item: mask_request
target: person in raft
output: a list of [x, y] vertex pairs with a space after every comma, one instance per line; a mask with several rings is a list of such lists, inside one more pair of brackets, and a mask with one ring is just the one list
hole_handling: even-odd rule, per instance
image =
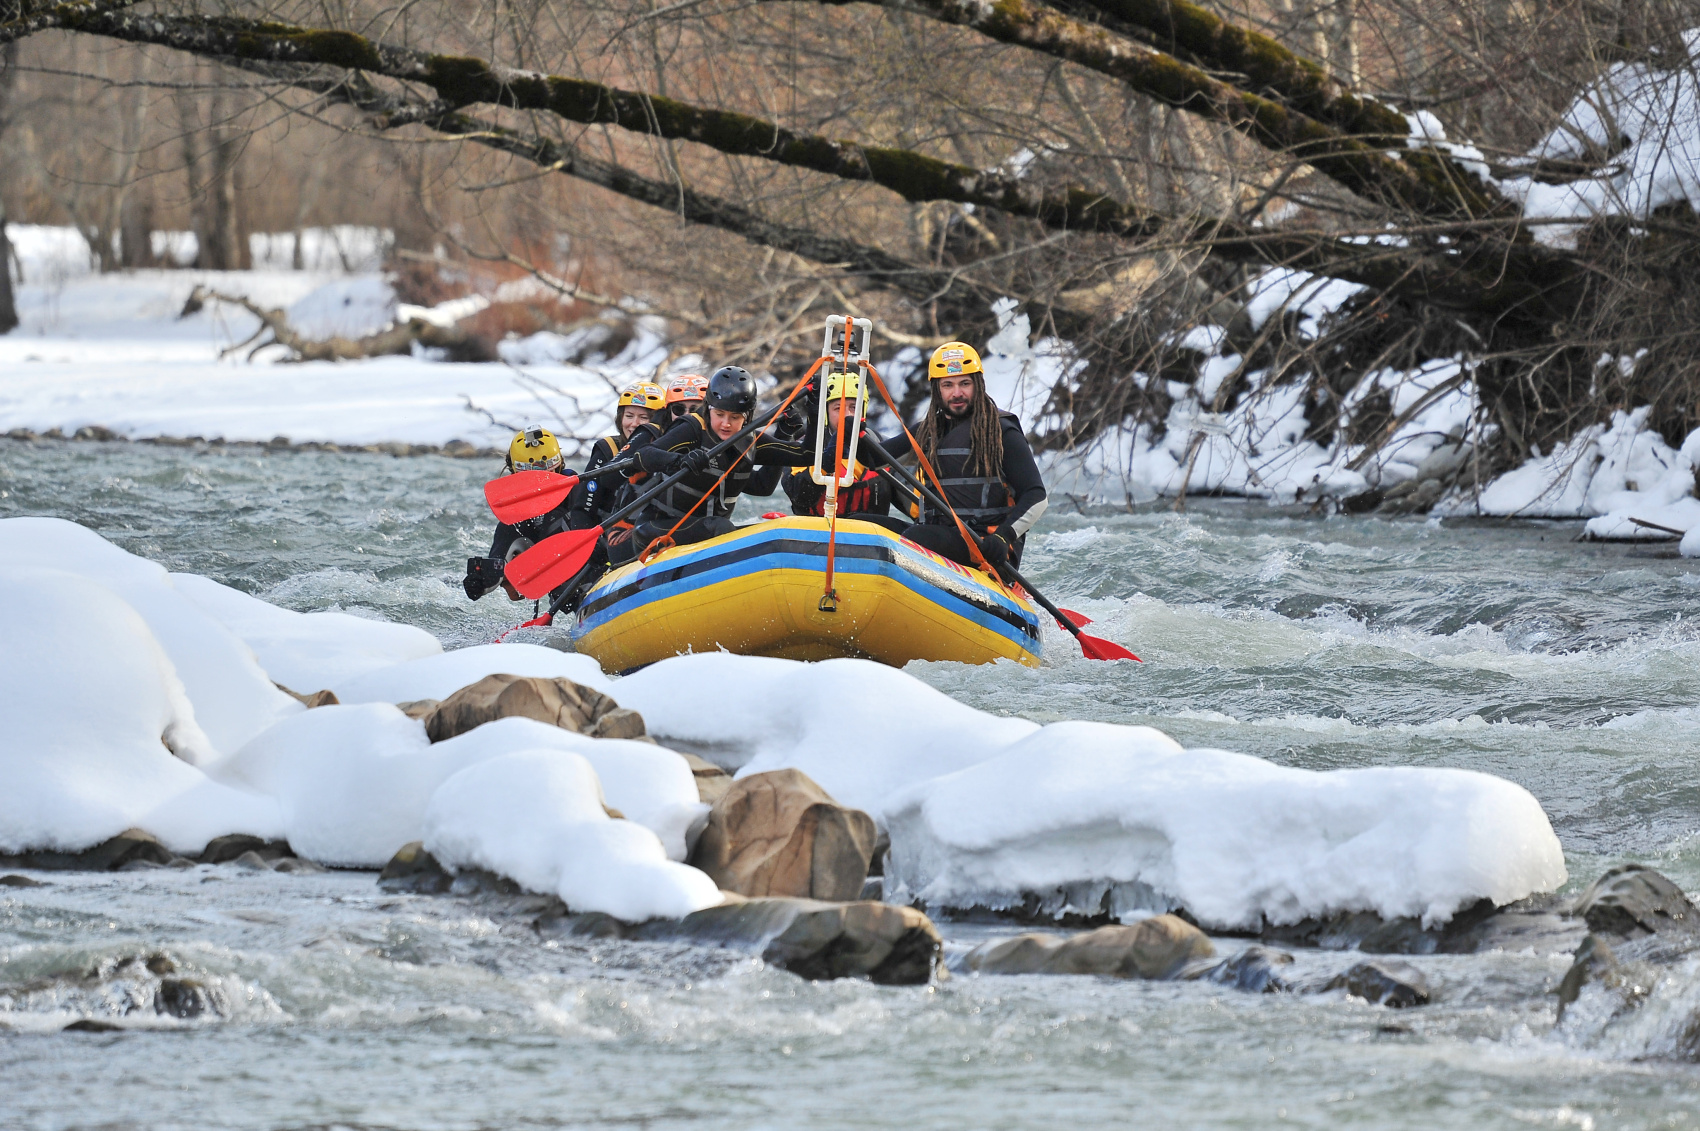
[[[934, 351], [927, 369], [932, 397], [925, 417], [913, 434], [940, 479], [945, 499], [979, 542], [983, 554], [994, 567], [1009, 562], [1019, 566], [1026, 534], [1047, 508], [1047, 493], [1017, 416], [997, 408], [987, 393], [980, 355], [962, 342], [948, 342]], [[971, 564], [971, 557], [950, 514], [933, 509], [923, 499], [920, 521], [904, 530], [905, 537], [960, 564]], [[907, 434], [880, 444], [894, 459], [912, 453]]]
[[613, 532], [608, 541], [609, 565], [618, 566], [634, 560], [653, 540], [668, 533], [688, 512], [691, 516], [672, 536], [679, 545], [706, 540], [732, 530], [731, 511], [739, 494], [771, 495], [784, 469], [812, 459], [812, 452], [802, 444], [758, 433], [743, 443], [744, 458], [735, 460], [737, 446], [710, 459], [709, 450], [743, 430], [756, 409], [757, 395], [755, 379], [741, 367], [728, 366], [717, 370], [709, 380], [703, 410], [686, 412], [658, 439], [637, 453], [644, 471], [661, 477], [681, 473], [679, 480], [644, 506], [636, 515], [633, 530]]
[[[858, 459], [855, 469], [856, 482], [839, 488], [837, 508], [839, 517], [875, 522], [899, 533], [911, 526], [910, 520], [890, 515], [894, 494], [889, 481]], [[861, 377], [856, 374], [835, 373], [827, 379], [821, 409], [826, 415], [826, 452], [837, 451], [836, 428], [841, 404], [847, 420], [861, 391]], [[812, 479], [812, 463], [792, 468], [781, 480], [781, 485], [791, 501], [794, 515], [824, 517], [827, 488]], [[831, 471], [831, 459], [822, 462]], [[866, 449], [860, 449], [858, 455], [866, 455]]]
[[[469, 558], [463, 587], [468, 597], [476, 601], [499, 586], [504, 588], [512, 600], [522, 599], [503, 574], [506, 562], [533, 544], [568, 528], [570, 496], [555, 509], [518, 524], [498, 523], [488, 555], [481, 558]], [[565, 473], [565, 464], [558, 440], [553, 433], [539, 425], [530, 425], [514, 435], [504, 462], [503, 474], [539, 470]]]
[[569, 529], [586, 529], [600, 525], [603, 516], [614, 510], [626, 480], [611, 475], [598, 479], [591, 476], [597, 469], [631, 454], [635, 447], [651, 441], [662, 432], [655, 420], [665, 415], [667, 394], [659, 384], [640, 381], [629, 385], [620, 393], [616, 414], [616, 433], [601, 438], [593, 445], [591, 456], [585, 467], [582, 480], [567, 500]]

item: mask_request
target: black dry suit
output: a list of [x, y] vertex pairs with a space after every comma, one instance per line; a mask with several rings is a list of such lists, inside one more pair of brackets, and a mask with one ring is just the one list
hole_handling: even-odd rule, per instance
[[[947, 501], [974, 534], [981, 537], [995, 529], [1011, 544], [1011, 560], [1018, 562], [1026, 533], [1047, 509], [1046, 490], [1017, 416], [1000, 410], [1002, 448], [999, 474], [986, 477], [971, 469], [971, 415], [940, 418], [943, 427], [934, 464]], [[922, 501], [921, 521], [904, 532], [908, 538], [965, 565], [971, 560], [950, 515]], [[895, 458], [912, 452], [907, 435], [881, 444]]]
[[[691, 516], [672, 537], [681, 545], [703, 540], [731, 530], [730, 515], [739, 494], [767, 495], [773, 492], [784, 469], [812, 458], [812, 453], [799, 444], [767, 436], [750, 438], [716, 456], [701, 472], [689, 472], [651, 501], [636, 515], [633, 535], [610, 545], [610, 561], [616, 565], [633, 559], [654, 539], [666, 533], [689, 512]], [[681, 417], [666, 433], [638, 453], [644, 471], [662, 477], [680, 471], [686, 456], [694, 450], [707, 451], [720, 443], [707, 424], [705, 415], [693, 412]], [[748, 452], [720, 482], [722, 474], [741, 450]]]

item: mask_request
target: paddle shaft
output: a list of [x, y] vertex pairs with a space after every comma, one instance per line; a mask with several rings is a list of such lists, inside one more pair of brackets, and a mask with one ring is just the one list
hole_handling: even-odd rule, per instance
[[[1006, 580], [1017, 583], [1064, 628], [1078, 639], [1082, 631], [1007, 561], [998, 567], [999, 574]], [[948, 504], [933, 491], [893, 461], [878, 469], [879, 473], [891, 479], [894, 473], [902, 478], [910, 489], [919, 493], [930, 503], [941, 510], [949, 510]], [[866, 438], [875, 453], [890, 461], [890, 456], [877, 441]]]

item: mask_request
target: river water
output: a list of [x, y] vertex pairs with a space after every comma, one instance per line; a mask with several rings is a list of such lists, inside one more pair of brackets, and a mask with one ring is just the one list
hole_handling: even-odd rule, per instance
[[[0, 1127], [184, 1127], [1022, 1127], [1161, 1122], [1190, 1126], [1677, 1128], [1700, 1124], [1700, 1070], [1673, 1055], [1700, 1004], [1700, 965], [1665, 972], [1640, 1012], [1608, 1023], [1583, 1011], [1555, 1028], [1552, 990], [1570, 963], [1566, 953], [1416, 957], [1437, 996], [1431, 1006], [1396, 1012], [1336, 994], [1252, 996], [1214, 985], [958, 976], [927, 989], [802, 981], [739, 955], [616, 942], [545, 942], [502, 908], [445, 898], [383, 896], [366, 873], [288, 876], [219, 867], [176, 872], [42, 875], [49, 887], [0, 888]], [[912, 664], [910, 672], [975, 707], [1045, 721], [1070, 718], [1149, 723], [1191, 746], [1220, 746], [1307, 768], [1416, 764], [1480, 769], [1518, 781], [1542, 802], [1565, 846], [1574, 890], [1620, 859], [1650, 862], [1692, 892], [1700, 883], [1700, 634], [1700, 572], [1655, 548], [1578, 544], [1571, 523], [1489, 524], [1312, 516], [1234, 502], [1190, 503], [1186, 512], [1051, 513], [1030, 542], [1026, 573], [1148, 661], [1142, 666], [1088, 664], [1055, 632], [1044, 669]], [[427, 627], [450, 646], [486, 642], [530, 606], [465, 601], [457, 578], [489, 533], [479, 488], [492, 467], [447, 459], [0, 441], [0, 516], [52, 513], [177, 570], [200, 572], [290, 608], [360, 610]], [[203, 1013], [187, 1019], [126, 1010], [151, 1000], [162, 976], [199, 982]], [[1358, 955], [1304, 953], [1299, 971], [1320, 979]], [[996, 928], [942, 924], [955, 953]], [[119, 1032], [60, 1032], [74, 1018], [123, 1019]]]

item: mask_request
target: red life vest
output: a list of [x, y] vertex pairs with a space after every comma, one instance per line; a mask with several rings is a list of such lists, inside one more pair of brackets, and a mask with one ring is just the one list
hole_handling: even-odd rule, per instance
[[[843, 516], [880, 510], [878, 493], [879, 481], [877, 473], [870, 470], [863, 470], [857, 481], [849, 487], [840, 487], [838, 493], [838, 515]], [[807, 509], [807, 513], [814, 516], [824, 516], [826, 495], [824, 487], [821, 494]], [[806, 473], [807, 468], [797, 469]]]

